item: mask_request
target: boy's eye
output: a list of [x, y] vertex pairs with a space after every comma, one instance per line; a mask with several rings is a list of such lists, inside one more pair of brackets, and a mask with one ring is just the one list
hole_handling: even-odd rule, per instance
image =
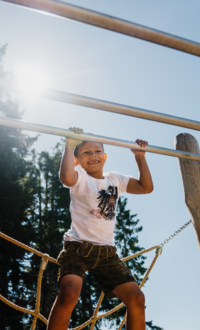
[[88, 152], [87, 151], [82, 154], [87, 154]]

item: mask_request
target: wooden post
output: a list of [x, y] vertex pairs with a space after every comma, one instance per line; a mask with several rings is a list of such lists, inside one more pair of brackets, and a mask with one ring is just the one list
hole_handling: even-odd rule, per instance
[[[193, 224], [195, 231], [196, 236], [199, 249], [200, 251], [200, 162], [187, 159], [178, 159], [185, 195], [185, 202], [188, 208]], [[175, 139], [175, 146], [177, 150], [193, 152], [197, 154], [200, 154], [199, 146], [197, 140], [191, 135], [187, 133], [182, 133], [177, 135]]]

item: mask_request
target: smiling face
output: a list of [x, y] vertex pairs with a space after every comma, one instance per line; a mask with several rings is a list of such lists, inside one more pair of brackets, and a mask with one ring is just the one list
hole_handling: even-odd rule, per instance
[[80, 165], [85, 169], [88, 174], [94, 177], [99, 178], [103, 178], [103, 167], [105, 163], [107, 157], [102, 148], [101, 144], [96, 142], [92, 142], [88, 141], [89, 142], [85, 142], [83, 146], [81, 146], [78, 150], [78, 157], [75, 157], [75, 165]]

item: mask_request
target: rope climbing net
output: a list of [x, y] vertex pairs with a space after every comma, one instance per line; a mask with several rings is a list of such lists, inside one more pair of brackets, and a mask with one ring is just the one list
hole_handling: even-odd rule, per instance
[[[8, 236], [1, 232], [0, 233], [0, 237], [16, 245], [21, 247], [26, 250], [35, 254], [42, 258], [41, 261], [40, 268], [38, 276], [37, 284], [36, 299], [35, 306], [35, 310], [23, 308], [13, 303], [4, 297], [0, 293], [0, 299], [5, 303], [11, 307], [19, 311], [33, 315], [33, 322], [32, 320], [31, 330], [35, 330], [37, 320], [38, 318], [46, 324], [47, 324], [47, 320], [44, 316], [40, 314], [40, 303], [41, 291], [42, 279], [43, 273], [46, 268], [48, 261], [52, 262], [59, 265], [56, 260], [48, 255], [26, 245]], [[190, 224], [193, 220], [190, 220], [183, 226], [161, 244], [157, 245], [145, 250], [143, 250], [135, 254], [126, 257], [121, 260], [123, 261], [127, 261], [129, 260], [156, 249], [156, 254], [142, 281], [139, 286], [142, 288], [148, 277], [158, 257], [162, 252], [163, 245], [167, 243], [180, 232]], [[101, 294], [93, 315], [90, 319], [81, 325], [70, 330], [80, 330], [84, 328], [91, 323], [90, 329], [93, 330], [96, 322], [100, 319], [109, 315], [120, 309], [120, 308], [124, 306], [124, 303], [120, 303], [119, 305], [107, 312], [100, 315], [98, 315], [98, 312], [105, 294], [102, 292]], [[118, 329], [121, 330], [123, 325], [126, 320], [126, 313]]]

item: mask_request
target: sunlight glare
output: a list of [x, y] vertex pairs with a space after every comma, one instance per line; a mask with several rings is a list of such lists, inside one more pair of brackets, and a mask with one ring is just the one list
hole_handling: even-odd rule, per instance
[[32, 67], [28, 66], [30, 67], [21, 67], [16, 70], [16, 75], [15, 73], [17, 83], [19, 88], [24, 92], [31, 95], [39, 93], [43, 91], [46, 86], [47, 79], [46, 79], [44, 74], [39, 68], [35, 67]]

